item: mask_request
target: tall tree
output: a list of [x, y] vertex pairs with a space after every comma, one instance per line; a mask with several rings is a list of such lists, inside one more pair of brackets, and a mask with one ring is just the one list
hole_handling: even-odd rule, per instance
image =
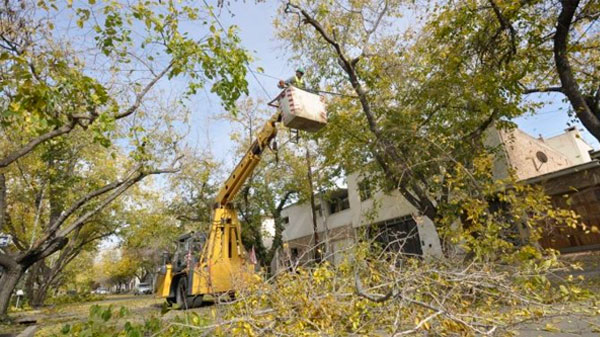
[[[432, 219], [445, 239], [449, 238], [450, 224], [463, 224], [457, 227], [461, 233], [468, 233], [470, 244], [495, 229], [489, 237], [500, 240], [486, 246], [486, 252], [493, 252], [495, 248], [513, 246], [502, 242], [502, 234], [519, 225], [519, 217], [503, 218], [492, 200], [507, 200], [507, 195], [490, 193], [490, 186], [500, 189], [506, 181], [495, 183], [487, 161], [498, 149], [486, 148], [485, 135], [492, 125], [500, 129], [513, 127], [512, 119], [533, 110], [539, 104], [524, 100], [522, 82], [532, 67], [525, 53], [516, 56], [511, 50], [511, 30], [502, 28], [491, 5], [476, 7], [481, 1], [435, 3], [439, 6], [421, 7], [410, 2], [379, 0], [324, 2], [306, 0], [285, 2], [280, 9], [285, 15], [276, 19], [279, 37], [293, 49], [295, 60], [311, 65], [309, 73], [319, 74], [321, 85], [337, 94], [328, 100], [329, 125], [318, 137], [330, 165], [340, 165], [347, 173], [355, 172], [374, 183], [374, 187], [387, 192], [396, 190], [420, 213]], [[481, 213], [490, 215], [488, 227], [471, 225], [466, 219]], [[547, 208], [539, 207], [534, 212], [538, 220], [543, 218]], [[398, 20], [405, 14], [410, 25], [402, 25]], [[511, 196], [515, 214], [523, 214]]]
[[421, 213], [435, 220], [438, 216], [438, 206], [444, 194], [434, 180], [460, 162], [468, 167], [474, 153], [473, 146], [481, 146], [481, 137], [486, 127], [502, 117], [522, 113], [510, 97], [503, 96], [500, 88], [490, 84], [507, 82], [502, 66], [478, 58], [473, 54], [459, 54], [459, 50], [436, 39], [436, 24], [432, 21], [418, 36], [412, 29], [402, 30], [394, 24], [403, 11], [411, 10], [410, 6], [400, 2], [365, 0], [335, 5], [306, 1], [286, 3], [282, 9], [287, 15], [277, 24], [281, 25], [280, 36], [298, 51], [298, 58], [313, 65], [314, 69], [326, 79], [323, 84], [344, 94], [330, 101], [329, 108], [332, 128], [327, 127], [329, 154], [349, 172], [360, 171], [381, 177], [377, 180], [385, 190], [396, 189]]
[[178, 220], [179, 214], [170, 213], [167, 201], [161, 199], [160, 195], [153, 191], [140, 191], [132, 201], [133, 202], [125, 213], [123, 218], [126, 223], [119, 231], [118, 236], [121, 240], [120, 247], [124, 257], [133, 259], [137, 263], [129, 265], [134, 269], [134, 275], [142, 282], [147, 282], [164, 262], [162, 258], [164, 252], [172, 251], [177, 237], [185, 227], [185, 221]]
[[[192, 5], [193, 1], [175, 2], [150, 1], [133, 3], [110, 1], [69, 2], [61, 7], [50, 1], [3, 1], [0, 13], [0, 86], [1, 125], [0, 176], [0, 218], [3, 231], [17, 219], [12, 213], [22, 211], [10, 205], [17, 190], [12, 185], [20, 175], [23, 167], [32, 163], [43, 163], [39, 171], [52, 172], [54, 158], [42, 158], [49, 149], [41, 146], [61, 144], [70, 149], [91, 141], [111, 149], [115, 158], [106, 162], [114, 166], [113, 175], [100, 175], [89, 181], [83, 180], [77, 184], [60, 186], [60, 180], [32, 181], [29, 209], [36, 217], [29, 221], [37, 230], [34, 238], [24, 244], [15, 240], [16, 245], [0, 252], [0, 264], [4, 269], [0, 282], [0, 317], [5, 315], [13, 288], [28, 268], [67, 246], [74, 234], [84, 232], [96, 215], [128, 189], [148, 176], [176, 172], [180, 158], [178, 147], [179, 137], [174, 127], [176, 117], [153, 113], [158, 104], [148, 95], [163, 80], [170, 80], [174, 89], [178, 89], [179, 104], [206, 84], [211, 84], [211, 90], [221, 97], [225, 107], [231, 109], [239, 95], [246, 92], [245, 64], [249, 56], [239, 47], [234, 28], [226, 32], [216, 28], [208, 18], [204, 18], [201, 9]], [[91, 163], [82, 159], [72, 161], [77, 177], [95, 173]], [[181, 21], [199, 22], [203, 29], [190, 34], [181, 29]], [[66, 15], [73, 15], [76, 25], [70, 25], [60, 19]], [[176, 78], [186, 79], [185, 83], [177, 88]], [[93, 32], [93, 42], [90, 35], [84, 32]]]

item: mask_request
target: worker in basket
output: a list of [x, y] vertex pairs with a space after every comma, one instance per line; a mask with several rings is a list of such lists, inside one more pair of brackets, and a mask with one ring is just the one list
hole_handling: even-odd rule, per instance
[[300, 67], [296, 69], [296, 75], [292, 77], [285, 81], [281, 80], [279, 81], [278, 86], [281, 90], [291, 85], [298, 88], [303, 89], [305, 89], [304, 80], [303, 81], [304, 72], [305, 74], [304, 68]]

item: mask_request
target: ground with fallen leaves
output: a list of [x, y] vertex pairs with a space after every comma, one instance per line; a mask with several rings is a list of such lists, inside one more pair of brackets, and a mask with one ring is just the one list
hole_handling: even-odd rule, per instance
[[[140, 323], [153, 317], [157, 317], [166, 322], [172, 321], [175, 316], [182, 316], [183, 312], [176, 310], [164, 310], [164, 300], [150, 295], [142, 296], [135, 296], [128, 294], [122, 295], [111, 295], [101, 301], [66, 304], [45, 307], [41, 309], [12, 313], [11, 318], [16, 322], [24, 320], [35, 320], [39, 328], [35, 336], [60, 335], [60, 331], [65, 324], [71, 324], [88, 320], [90, 309], [93, 305], [107, 306], [111, 305], [116, 309], [123, 307], [128, 308], [128, 314], [124, 317], [113, 321], [114, 324], [124, 324], [128, 322]], [[511, 330], [516, 336], [533, 337], [543, 337], [550, 336], [555, 337], [580, 336], [591, 337], [600, 335], [600, 301], [597, 297], [588, 301], [571, 303], [553, 307], [551, 312], [540, 313], [540, 318], [525, 318], [521, 323], [514, 326]], [[593, 290], [596, 294], [600, 294], [600, 252], [581, 253], [565, 255], [561, 258], [571, 263], [579, 261], [584, 269], [572, 273], [575, 277], [584, 276], [588, 288]], [[192, 309], [187, 312], [211, 322], [211, 317], [220, 311], [219, 306], [207, 302], [207, 306]], [[0, 333], [17, 333], [25, 328], [25, 325], [14, 323], [10, 325], [0, 325]]]

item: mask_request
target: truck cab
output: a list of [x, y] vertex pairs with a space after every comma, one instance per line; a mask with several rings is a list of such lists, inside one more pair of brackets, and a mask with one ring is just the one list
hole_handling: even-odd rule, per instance
[[163, 263], [158, 273], [157, 283], [158, 296], [165, 297], [170, 304], [177, 303], [181, 305], [187, 304], [184, 298], [188, 297], [188, 286], [183, 289], [178, 289], [182, 284], [187, 285], [192, 283], [191, 278], [193, 274], [194, 267], [198, 264], [198, 258], [203, 248], [207, 238], [204, 233], [197, 233], [193, 231], [182, 235], [176, 240], [177, 248], [172, 256], [166, 251], [163, 256]]
[[180, 236], [177, 241], [177, 248], [170, 262], [174, 273], [179, 273], [191, 267], [197, 263], [197, 259], [206, 241], [206, 235], [202, 233], [189, 232]]

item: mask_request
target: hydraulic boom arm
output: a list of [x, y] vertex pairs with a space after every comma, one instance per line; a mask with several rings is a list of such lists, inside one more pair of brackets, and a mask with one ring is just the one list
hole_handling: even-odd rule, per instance
[[226, 293], [235, 293], [254, 273], [256, 260], [252, 261], [243, 245], [241, 225], [232, 202], [261, 160], [261, 156], [277, 133], [277, 123], [282, 122], [286, 127], [312, 132], [316, 131], [326, 124], [325, 108], [319, 96], [291, 87], [289, 87], [277, 97], [278, 105], [268, 104], [278, 108], [277, 112], [266, 122], [243, 157], [222, 186], [216, 197], [210, 229], [199, 256], [192, 254], [193, 241], [187, 245], [185, 258], [166, 264], [157, 281], [157, 293], [171, 303], [176, 303], [182, 308], [187, 308], [190, 300], [194, 304], [206, 294], [220, 296]]
[[228, 205], [233, 200], [243, 185], [260, 161], [261, 156], [265, 148], [267, 148], [270, 141], [276, 136], [277, 132], [276, 123], [281, 120], [281, 114], [279, 111], [269, 119], [258, 134], [256, 138], [244, 156], [237, 165], [224, 184], [221, 188], [216, 198], [215, 208]]

